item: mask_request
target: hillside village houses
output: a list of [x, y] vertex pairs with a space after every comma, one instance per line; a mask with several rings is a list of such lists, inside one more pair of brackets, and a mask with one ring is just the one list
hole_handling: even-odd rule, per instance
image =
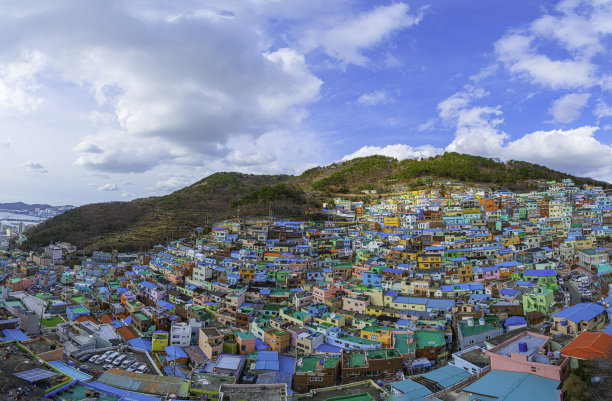
[[[219, 221], [205, 236], [198, 229], [194, 235], [136, 255], [97, 251], [73, 267], [61, 263], [76, 250], [66, 245], [50, 244], [41, 254], [12, 251], [0, 254], [2, 293], [0, 331], [5, 343], [42, 357], [41, 368], [67, 376], [66, 387], [54, 389], [62, 400], [72, 391], [102, 392], [111, 399], [121, 399], [130, 390], [161, 400], [171, 388], [177, 396], [216, 399], [223, 394], [267, 394], [271, 399], [344, 397], [340, 387], [366, 399], [426, 399], [443, 394], [496, 394], [493, 388], [513, 395], [537, 385], [542, 399], [560, 399], [562, 385], [578, 362], [611, 356], [612, 213], [611, 194], [595, 186], [577, 186], [570, 180], [542, 183], [539, 191], [520, 193], [450, 182], [418, 190], [400, 190], [389, 196], [369, 193], [360, 198], [337, 198], [319, 210], [308, 210], [314, 220]], [[145, 383], [167, 380], [157, 389]], [[597, 332], [596, 341], [585, 341]]]

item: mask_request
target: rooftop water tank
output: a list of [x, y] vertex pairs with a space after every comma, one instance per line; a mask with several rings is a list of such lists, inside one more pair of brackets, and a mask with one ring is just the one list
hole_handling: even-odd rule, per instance
[[485, 325], [485, 320], [484, 318], [480, 318], [479, 320], [479, 324], [482, 326], [483, 325]]
[[474, 325], [474, 319], [470, 317], [470, 318], [467, 319], [467, 322], [469, 327], [473, 327]]
[[528, 349], [527, 344], [526, 342], [519, 342], [518, 344], [519, 352], [527, 352]]

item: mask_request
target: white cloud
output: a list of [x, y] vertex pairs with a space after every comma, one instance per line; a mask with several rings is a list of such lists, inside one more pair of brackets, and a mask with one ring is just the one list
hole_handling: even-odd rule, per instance
[[352, 153], [342, 157], [342, 161], [350, 160], [355, 158], [376, 155], [381, 155], [395, 158], [399, 160], [421, 158], [428, 157], [443, 153], [443, 149], [434, 147], [430, 145], [418, 146], [415, 147], [403, 144], [395, 144], [393, 145], [388, 145], [384, 147], [374, 146], [365, 146]]
[[38, 161], [28, 160], [28, 161], [22, 164], [21, 167], [25, 168], [25, 169], [35, 173], [41, 174], [45, 174], [48, 172], [46, 168]]
[[608, 117], [612, 116], [612, 106], [607, 105], [607, 104], [600, 100], [597, 105], [593, 112], [598, 118]]
[[36, 76], [45, 67], [45, 61], [43, 55], [37, 51], [27, 51], [20, 54], [17, 59], [5, 64], [0, 63], [0, 114], [26, 114], [35, 110], [42, 102], [42, 98], [37, 93], [39, 86]]
[[156, 182], [153, 187], [145, 188], [148, 190], [153, 192], [162, 193], [166, 193], [170, 191], [179, 189], [188, 185], [194, 181], [196, 181], [188, 177], [180, 176], [171, 176]]
[[[302, 54], [290, 47], [278, 47], [270, 38], [265, 28], [265, 16], [258, 14], [257, 6], [238, 3], [228, 4], [228, 13], [212, 5], [194, 10], [191, 4], [175, 3], [160, 7], [144, 4], [140, 7], [103, 2], [95, 5], [59, 3], [33, 14], [26, 13], [19, 17], [10, 17], [0, 27], [0, 36], [11, 38], [11, 49], [30, 49], [20, 58], [0, 53], [0, 63], [4, 59], [17, 60], [6, 66], [0, 64], [0, 110], [33, 111], [43, 100], [42, 94], [53, 93], [56, 86], [81, 88], [89, 92], [94, 106], [81, 113], [95, 128], [78, 141], [76, 166], [110, 172], [143, 172], [162, 164], [181, 164], [226, 156], [222, 152], [231, 136], [251, 136], [255, 138], [280, 128], [291, 134], [308, 114], [307, 106], [318, 99], [322, 81], [311, 72]], [[150, 146], [154, 146], [149, 156], [144, 155]], [[38, 79], [42, 75], [53, 79]]]
[[389, 101], [389, 96], [385, 91], [381, 90], [377, 90], [370, 93], [364, 93], [357, 99], [357, 103], [363, 106], [372, 106]]
[[612, 180], [612, 147], [598, 141], [594, 136], [598, 128], [590, 126], [584, 126], [578, 128], [567, 130], [537, 131], [510, 142], [504, 147], [502, 156], [507, 159], [525, 160], [544, 164], [551, 168], [574, 173], [580, 175], [587, 175]]
[[[554, 12], [548, 13], [535, 20], [525, 28], [510, 32], [499, 40], [495, 45], [496, 57], [516, 76], [526, 78], [534, 83], [555, 89], [564, 88], [575, 89], [579, 88], [586, 89], [597, 85], [608, 91], [611, 87], [609, 77], [598, 74], [598, 68], [593, 62], [593, 57], [606, 51], [606, 42], [612, 32], [612, 4], [608, 1], [590, 1], [586, 0], [561, 2]], [[550, 41], [569, 53], [569, 58], [555, 59], [546, 53], [555, 48]]]
[[518, 34], [511, 34], [505, 36], [495, 44], [495, 50], [499, 60], [505, 64], [509, 71], [534, 82], [554, 89], [565, 88], [587, 88], [592, 86], [596, 83], [595, 66], [588, 61], [579, 59], [552, 60], [547, 56], [536, 52], [532, 47], [533, 36]]
[[418, 125], [417, 130], [421, 132], [423, 131], [427, 131], [431, 129], [435, 126], [436, 120], [435, 118], [432, 118]]
[[11, 139], [0, 140], [0, 146], [1, 148], [10, 149], [12, 141]]
[[568, 94], [554, 101], [550, 109], [550, 112], [556, 121], [563, 123], [569, 123], [577, 119], [586, 105], [590, 97], [590, 94], [586, 93], [581, 94], [574, 93]]
[[395, 3], [390, 5], [377, 7], [370, 11], [362, 14], [355, 18], [347, 18], [343, 21], [332, 20], [328, 28], [319, 28], [310, 30], [302, 41], [306, 48], [310, 50], [322, 47], [327, 55], [339, 60], [344, 64], [366, 65], [370, 61], [363, 52], [378, 45], [392, 34], [402, 29], [418, 24], [423, 16], [422, 10], [412, 16], [409, 12], [409, 6], [404, 3]]
[[98, 188], [99, 191], [108, 191], [106, 192], [114, 191], [118, 191], [119, 189], [117, 185], [115, 184], [105, 184], [99, 187]]

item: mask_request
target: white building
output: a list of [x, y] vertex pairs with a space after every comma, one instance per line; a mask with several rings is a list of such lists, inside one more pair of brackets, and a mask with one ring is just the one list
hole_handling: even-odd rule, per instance
[[177, 345], [181, 347], [185, 347], [191, 345], [191, 326], [188, 324], [183, 322], [181, 323], [174, 324], [171, 326], [170, 341], [170, 345]]

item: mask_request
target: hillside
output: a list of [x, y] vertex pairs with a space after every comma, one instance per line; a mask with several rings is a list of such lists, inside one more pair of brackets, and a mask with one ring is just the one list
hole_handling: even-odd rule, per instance
[[197, 227], [211, 225], [218, 221], [235, 217], [239, 208], [242, 215], [267, 215], [269, 208], [277, 215], [300, 216], [311, 202], [301, 190], [285, 183], [292, 177], [284, 175], [252, 175], [236, 173], [216, 173], [192, 185], [165, 196], [139, 199], [128, 202], [112, 202], [85, 205], [61, 214], [38, 225], [27, 233], [28, 239], [24, 247], [31, 249], [46, 245], [51, 241], [68, 241], [87, 251], [99, 249], [124, 251], [146, 249], [158, 243], [188, 235]]
[[46, 221], [29, 231], [26, 248], [33, 249], [53, 241], [68, 241], [87, 251], [98, 249], [116, 249], [120, 251], [146, 249], [157, 243], [189, 235], [197, 226], [208, 226], [227, 218], [268, 215], [270, 209], [275, 216], [300, 217], [308, 207], [318, 206], [317, 200], [337, 194], [358, 194], [365, 189], [375, 189], [380, 193], [391, 192], [397, 184], [412, 188], [426, 185], [429, 179], [444, 179], [506, 188], [519, 191], [533, 188], [535, 179], [554, 180], [572, 178], [577, 184], [590, 184], [612, 187], [608, 184], [587, 178], [578, 178], [535, 164], [517, 161], [505, 163], [482, 157], [453, 153], [446, 154], [421, 160], [406, 160], [402, 161], [382, 156], [371, 156], [311, 169], [298, 176], [278, 175], [254, 175], [235, 173], [217, 173], [166, 196], [139, 199], [128, 202], [116, 202], [85, 205], [69, 211]]
[[488, 158], [456, 153], [446, 153], [441, 155], [419, 160], [409, 159], [401, 161], [386, 156], [374, 156], [358, 158], [324, 167], [318, 167], [305, 171], [301, 176], [294, 179], [303, 189], [323, 193], [357, 193], [369, 189], [375, 189], [379, 192], [389, 192], [394, 185], [402, 184], [411, 187], [417, 187], [426, 184], [425, 178], [444, 179], [477, 184], [487, 184], [520, 191], [529, 189], [529, 181], [538, 179], [555, 180], [570, 178], [578, 184], [592, 184], [610, 188], [610, 184], [588, 178], [576, 177], [539, 165], [521, 161], [511, 161], [504, 163]]

